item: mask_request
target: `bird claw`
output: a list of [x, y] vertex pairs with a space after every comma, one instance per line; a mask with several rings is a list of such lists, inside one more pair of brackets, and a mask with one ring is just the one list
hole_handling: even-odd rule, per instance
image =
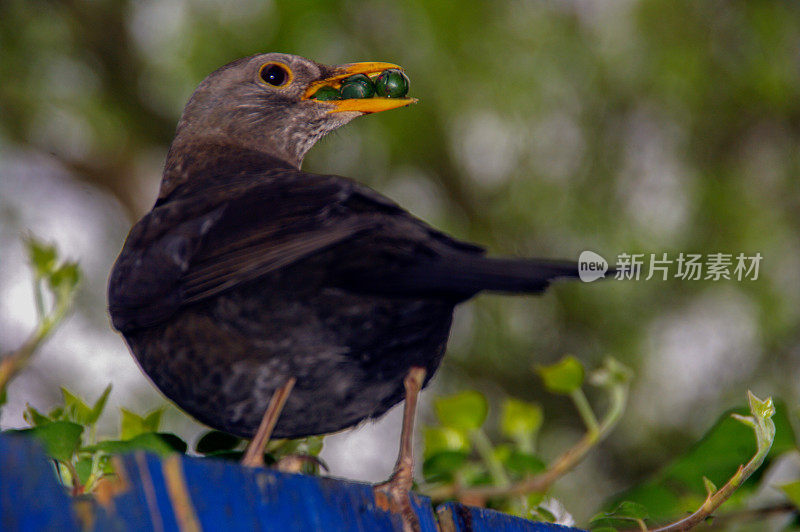
[[410, 493], [412, 485], [412, 468], [410, 463], [398, 467], [387, 481], [373, 486], [373, 491], [378, 507], [400, 515], [402, 519], [404, 532], [417, 532], [421, 531], [419, 521], [412, 507]]

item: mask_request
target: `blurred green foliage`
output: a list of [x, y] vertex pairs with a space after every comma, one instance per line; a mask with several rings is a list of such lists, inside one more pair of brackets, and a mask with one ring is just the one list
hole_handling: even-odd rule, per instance
[[[185, 99], [206, 74], [235, 58], [263, 51], [285, 51], [332, 63], [366, 60], [388, 60], [405, 66], [417, 106], [356, 121], [311, 151], [305, 169], [349, 175], [389, 194], [418, 215], [457, 236], [483, 243], [494, 253], [571, 258], [590, 248], [612, 261], [619, 253], [761, 253], [764, 257], [758, 281], [642, 281], [561, 284], [539, 299], [483, 296], [459, 313], [439, 384], [444, 390], [479, 388], [493, 406], [505, 393], [541, 405], [560, 426], [580, 427], [579, 419], [560, 408], [565, 401], [532, 385], [528, 368], [570, 352], [593, 367], [609, 352], [643, 376], [635, 383], [623, 428], [603, 446], [604, 460], [589, 473], [624, 488], [688, 446], [715, 414], [736, 403], [749, 386], [798, 404], [800, 363], [800, 156], [800, 3], [778, 0], [488, 1], [341, 1], [103, 0], [2, 1], [0, 13], [0, 153], [44, 154], [70, 172], [73, 179], [112, 194], [132, 221], [152, 204], [163, 158]], [[7, 214], [0, 197], [0, 223]]]

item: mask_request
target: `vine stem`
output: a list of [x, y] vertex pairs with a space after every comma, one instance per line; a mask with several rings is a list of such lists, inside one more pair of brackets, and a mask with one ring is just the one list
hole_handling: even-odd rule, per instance
[[8, 384], [27, 364], [32, 356], [43, 342], [53, 331], [55, 327], [64, 317], [69, 309], [71, 301], [69, 297], [61, 297], [54, 311], [49, 315], [45, 316], [41, 319], [34, 332], [18, 349], [4, 356], [0, 362], [0, 394], [5, 390]]
[[500, 460], [494, 454], [492, 444], [485, 432], [479, 428], [471, 432], [476, 449], [489, 470], [496, 484], [503, 486], [509, 486], [510, 480], [507, 475]]
[[693, 513], [685, 518], [660, 528], [652, 529], [652, 532], [678, 532], [688, 530], [707, 519], [722, 504], [761, 466], [772, 446], [775, 434], [775, 426], [770, 417], [775, 413], [771, 398], [761, 401], [748, 391], [748, 396], [753, 416], [746, 416], [733, 415], [736, 419], [752, 427], [755, 431], [757, 443], [757, 451], [751, 459], [744, 465], [740, 465], [734, 475], [720, 488], [714, 491], [710, 491], [702, 505]]
[[608, 435], [622, 416], [628, 396], [628, 387], [624, 385], [617, 385], [610, 388], [611, 396], [610, 406], [602, 421], [597, 426], [596, 430], [589, 429], [586, 433], [577, 443], [562, 454], [551, 464], [546, 471], [536, 475], [529, 476], [515, 483], [503, 486], [486, 486], [464, 487], [456, 485], [439, 486], [425, 492], [430, 498], [439, 499], [456, 498], [477, 501], [498, 497], [521, 495], [533, 492], [544, 492], [559, 478], [576, 466], [585, 456], [591, 448]]

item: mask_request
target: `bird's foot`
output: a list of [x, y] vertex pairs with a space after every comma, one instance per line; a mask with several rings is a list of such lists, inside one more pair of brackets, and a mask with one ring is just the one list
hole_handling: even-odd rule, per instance
[[412, 471], [413, 467], [411, 461], [404, 461], [396, 466], [395, 470], [387, 481], [373, 486], [373, 490], [376, 503], [380, 508], [399, 514], [402, 519], [404, 532], [420, 532], [420, 526], [419, 521], [411, 505], [410, 493], [412, 485]]
[[282, 472], [295, 473], [303, 472], [304, 466], [310, 464], [317, 468], [317, 470], [321, 469], [328, 471], [329, 469], [326, 463], [319, 458], [315, 456], [304, 454], [293, 454], [284, 456], [278, 460], [274, 467], [276, 469]]

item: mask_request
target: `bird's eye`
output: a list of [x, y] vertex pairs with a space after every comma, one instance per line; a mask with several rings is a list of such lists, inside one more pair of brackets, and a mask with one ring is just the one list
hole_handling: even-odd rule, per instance
[[291, 79], [291, 74], [287, 67], [281, 64], [275, 63], [267, 63], [260, 68], [260, 76], [263, 81], [268, 84], [276, 87], [284, 85]]

